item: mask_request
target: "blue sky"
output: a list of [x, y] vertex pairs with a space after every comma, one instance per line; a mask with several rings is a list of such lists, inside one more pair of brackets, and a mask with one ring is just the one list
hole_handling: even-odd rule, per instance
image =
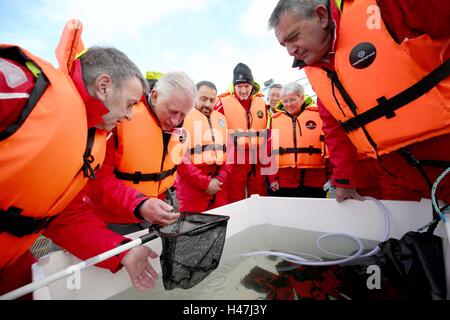
[[[5, 43], [16, 44], [24, 47], [33, 53], [57, 66], [54, 51], [65, 23], [69, 18], [77, 18], [83, 22], [83, 40], [86, 46], [99, 45], [114, 46], [126, 53], [138, 66], [142, 71], [153, 70], [165, 72], [179, 70], [187, 72], [195, 81], [208, 80], [215, 82], [219, 92], [225, 91], [232, 79], [232, 70], [239, 61], [245, 63], [252, 69], [255, 80], [261, 84], [272, 77], [276, 82], [285, 83], [304, 77], [304, 73], [291, 68], [292, 59], [278, 43], [272, 31], [267, 31], [267, 20], [278, 0], [97, 0], [0, 0], [0, 42]], [[308, 86], [305, 91], [311, 92]]]

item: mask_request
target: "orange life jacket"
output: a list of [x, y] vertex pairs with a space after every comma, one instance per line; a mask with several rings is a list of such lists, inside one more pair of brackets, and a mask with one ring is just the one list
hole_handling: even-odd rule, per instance
[[215, 111], [212, 112], [209, 118], [195, 108], [189, 112], [184, 121], [183, 126], [187, 133], [187, 139], [189, 148], [188, 151], [191, 155], [191, 163], [196, 165], [211, 164], [221, 165], [225, 163], [226, 157], [226, 146], [227, 138], [226, 134], [227, 124], [225, 116], [219, 112]]
[[381, 20], [381, 28], [370, 28], [367, 7], [376, 5], [376, 0], [353, 1], [347, 0], [344, 4], [340, 19], [340, 26], [335, 49], [335, 71], [326, 70], [316, 67], [306, 67], [305, 72], [319, 98], [334, 117], [340, 122], [358, 151], [373, 157], [388, 153], [411, 144], [450, 132], [450, 61], [442, 58], [448, 56], [449, 38], [440, 40], [432, 39], [426, 34], [413, 39], [408, 39], [399, 44], [394, 41]]
[[74, 19], [70, 19], [66, 24], [61, 36], [57, 47], [55, 50], [55, 54], [59, 64], [59, 69], [69, 74], [69, 72], [72, 68], [72, 66], [78, 55], [83, 52], [85, 48], [81, 38], [83, 27], [81, 21]]
[[272, 126], [272, 154], [274, 154], [278, 168], [284, 168], [288, 167], [299, 168], [324, 168], [324, 136], [322, 132], [322, 124], [317, 107], [308, 107], [296, 118], [294, 118], [284, 112], [280, 112], [273, 115]]
[[246, 147], [255, 147], [265, 142], [265, 138], [258, 138], [261, 137], [265, 137], [267, 121], [265, 101], [260, 93], [253, 96], [249, 113], [247, 114], [245, 110], [235, 96], [228, 94], [221, 98], [225, 115], [228, 125], [228, 132], [230, 136], [235, 142], [235, 146]]
[[[0, 269], [11, 264], [29, 248], [53, 217], [63, 210], [85, 185], [93, 170], [103, 162], [106, 144], [104, 132], [97, 134], [91, 130], [88, 138], [88, 133], [85, 106], [72, 81], [67, 74], [53, 68], [50, 64], [20, 48], [8, 45], [0, 45], [0, 56], [24, 63], [30, 61], [40, 72], [28, 103], [21, 116], [21, 122], [10, 125], [0, 136]], [[93, 143], [103, 140], [103, 144]]]
[[181, 162], [187, 147], [186, 138], [185, 133], [181, 134], [172, 133], [167, 149], [164, 148], [163, 136], [163, 132], [157, 121], [143, 101], [133, 107], [132, 116], [132, 120], [118, 123], [117, 130], [118, 145], [115, 164], [116, 163], [115, 174], [118, 179], [124, 180], [125, 184], [131, 186], [146, 195], [152, 197], [157, 197], [169, 189], [173, 184], [175, 180], [177, 167]]

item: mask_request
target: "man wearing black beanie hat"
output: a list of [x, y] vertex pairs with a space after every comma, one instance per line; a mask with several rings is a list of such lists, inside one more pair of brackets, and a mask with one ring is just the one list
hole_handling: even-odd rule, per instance
[[228, 202], [230, 203], [244, 199], [252, 194], [267, 195], [266, 180], [261, 174], [261, 163], [259, 157], [260, 153], [259, 150], [266, 150], [265, 138], [267, 118], [265, 103], [262, 93], [258, 93], [258, 86], [254, 80], [251, 69], [245, 63], [238, 63], [233, 70], [233, 89], [219, 96], [219, 99], [216, 105], [216, 110], [225, 115], [228, 124], [229, 140], [233, 144], [228, 146], [227, 151], [227, 162], [232, 163], [232, 168], [227, 182]]
[[237, 64], [233, 71], [233, 85], [235, 86], [238, 84], [244, 83], [253, 84], [254, 80], [252, 73], [250, 69], [246, 64], [240, 63], [238, 64]]

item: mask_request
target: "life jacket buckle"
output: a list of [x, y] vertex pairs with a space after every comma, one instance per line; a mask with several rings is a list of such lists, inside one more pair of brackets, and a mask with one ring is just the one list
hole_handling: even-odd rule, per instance
[[85, 178], [89, 178], [94, 179], [96, 178], [94, 169], [93, 169], [91, 165], [94, 161], [95, 159], [93, 155], [89, 154], [88, 156], [83, 156], [83, 174]]
[[47, 217], [40, 219], [33, 217], [24, 216], [21, 214], [23, 210], [19, 208], [15, 207], [10, 207], [5, 211], [0, 209], [0, 232], [6, 232], [14, 236], [18, 237], [22, 237], [36, 233], [43, 229], [45, 229], [54, 217]]

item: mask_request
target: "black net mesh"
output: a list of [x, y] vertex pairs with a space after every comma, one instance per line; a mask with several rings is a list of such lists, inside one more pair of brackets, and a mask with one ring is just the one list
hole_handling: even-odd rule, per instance
[[189, 289], [199, 283], [218, 266], [221, 257], [226, 235], [228, 216], [213, 215], [201, 213], [182, 213], [176, 223], [170, 226], [160, 229], [159, 232], [162, 242], [162, 253], [160, 257], [161, 263], [163, 283], [166, 290], [177, 288]]

